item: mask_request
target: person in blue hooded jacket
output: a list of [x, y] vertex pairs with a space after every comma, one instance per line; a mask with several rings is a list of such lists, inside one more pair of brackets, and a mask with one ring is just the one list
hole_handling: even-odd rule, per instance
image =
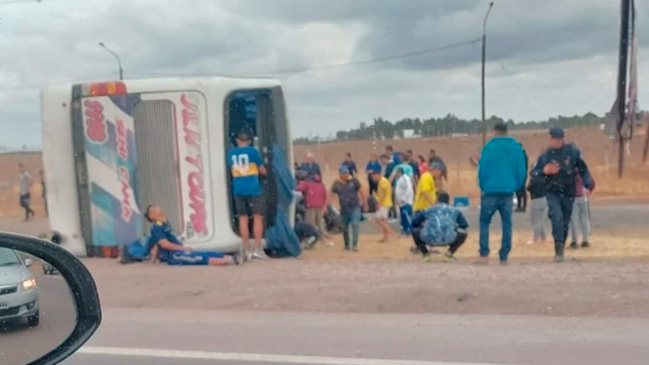
[[500, 214], [502, 225], [502, 235], [501, 248], [499, 252], [499, 257], [501, 264], [507, 264], [509, 253], [511, 249], [512, 231], [512, 217], [513, 195], [524, 186], [526, 178], [526, 165], [524, 152], [519, 142], [507, 135], [507, 124], [499, 123], [494, 127], [495, 137], [484, 146], [481, 155], [478, 168], [478, 177], [481, 194], [480, 217], [480, 258], [478, 263], [487, 263], [489, 254], [489, 229], [492, 218], [496, 211]]

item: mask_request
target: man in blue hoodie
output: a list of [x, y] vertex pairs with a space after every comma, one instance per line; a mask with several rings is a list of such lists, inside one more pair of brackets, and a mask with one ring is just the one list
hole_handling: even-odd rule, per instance
[[526, 164], [523, 149], [517, 141], [507, 135], [507, 124], [499, 123], [494, 127], [495, 137], [486, 144], [482, 151], [478, 168], [478, 178], [481, 191], [480, 232], [480, 258], [478, 263], [483, 264], [488, 263], [489, 249], [489, 229], [492, 218], [497, 210], [500, 214], [502, 225], [502, 241], [499, 255], [500, 263], [506, 265], [508, 261], [508, 256], [511, 249], [512, 231], [512, 216], [513, 194], [524, 186], [526, 178]]

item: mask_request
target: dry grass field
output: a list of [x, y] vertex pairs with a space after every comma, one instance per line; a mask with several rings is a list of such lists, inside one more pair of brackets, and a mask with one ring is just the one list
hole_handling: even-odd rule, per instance
[[[307, 146], [301, 145], [294, 148], [296, 158], [299, 162], [307, 151], [314, 153], [324, 169], [324, 179], [327, 184], [336, 178], [337, 167], [342, 160], [345, 152], [351, 152], [361, 171], [372, 152], [382, 153], [387, 145], [392, 144], [396, 150], [412, 150], [417, 154], [425, 155], [429, 149], [434, 148], [447, 163], [449, 170], [449, 180], [444, 187], [451, 195], [466, 195], [472, 198], [479, 197], [476, 178], [476, 170], [468, 161], [469, 156], [479, 154], [481, 137], [477, 136], [407, 139], [387, 141], [339, 141]], [[640, 162], [641, 142], [637, 139], [632, 148], [632, 155], [627, 157], [625, 176], [622, 180], [617, 178], [617, 146], [597, 129], [576, 129], [567, 131], [567, 140], [577, 143], [590, 167], [597, 183], [597, 188], [593, 198], [597, 200], [622, 200], [626, 201], [649, 200], [649, 165], [643, 167]], [[36, 182], [32, 191], [32, 205], [38, 214], [44, 215], [38, 173], [43, 167], [40, 153], [8, 153], [0, 155], [0, 169], [3, 173], [0, 177], [0, 219], [22, 219], [22, 211], [18, 204], [17, 165], [23, 162]], [[547, 143], [547, 135], [545, 131], [535, 131], [518, 133], [514, 135], [525, 147], [532, 163]], [[367, 180], [365, 176], [361, 176], [363, 182]]]
[[[362, 171], [371, 153], [383, 153], [387, 145], [392, 145], [396, 150], [405, 151], [410, 149], [416, 154], [426, 156], [428, 150], [435, 149], [437, 153], [447, 164], [449, 171], [449, 180], [444, 188], [452, 195], [466, 195], [473, 198], [480, 196], [477, 186], [477, 171], [469, 162], [469, 156], [479, 154], [481, 145], [480, 136], [469, 136], [465, 137], [449, 137], [406, 139], [386, 141], [339, 141], [324, 143], [317, 145], [302, 145], [294, 147], [296, 160], [301, 161], [306, 152], [312, 152], [324, 168], [325, 181], [330, 181], [335, 178], [338, 166], [347, 151], [351, 153], [359, 167]], [[649, 197], [649, 165], [641, 166], [641, 139], [635, 139], [630, 156], [626, 156], [625, 175], [623, 179], [617, 178], [617, 145], [599, 130], [587, 128], [568, 130], [566, 139], [577, 144], [590, 167], [597, 184], [596, 193], [593, 198], [597, 200], [642, 199]], [[547, 132], [543, 131], [518, 132], [512, 136], [521, 142], [529, 155], [530, 163], [534, 162], [548, 143]], [[364, 183], [365, 177], [361, 176]]]

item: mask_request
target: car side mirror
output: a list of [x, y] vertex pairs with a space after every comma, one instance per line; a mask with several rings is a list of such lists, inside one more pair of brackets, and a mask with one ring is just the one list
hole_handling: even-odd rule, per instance
[[[59, 363], [77, 351], [94, 333], [101, 323], [101, 309], [96, 285], [89, 271], [80, 260], [64, 249], [52, 243], [38, 238], [5, 232], [0, 232], [0, 336], [2, 364], [52, 365]], [[62, 280], [51, 276], [59, 274]]]

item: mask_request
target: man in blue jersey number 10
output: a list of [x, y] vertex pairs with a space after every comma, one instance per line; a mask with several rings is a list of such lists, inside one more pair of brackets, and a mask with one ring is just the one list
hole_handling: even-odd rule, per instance
[[[255, 147], [251, 146], [251, 138], [249, 134], [242, 131], [237, 134], [236, 141], [237, 147], [228, 152], [228, 162], [232, 176], [232, 187], [239, 224], [239, 233], [242, 239], [245, 253], [244, 257], [248, 260], [253, 258], [260, 259], [266, 258], [262, 246], [263, 224], [263, 206], [262, 191], [260, 181], [260, 175], [266, 175], [266, 170], [259, 152]], [[250, 243], [249, 218], [251, 214], [253, 219], [253, 231], [255, 243], [252, 247]]]

